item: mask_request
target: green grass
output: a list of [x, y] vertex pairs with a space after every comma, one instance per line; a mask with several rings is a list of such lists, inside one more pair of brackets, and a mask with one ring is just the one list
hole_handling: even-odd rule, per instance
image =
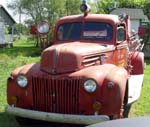
[[132, 108], [130, 113], [130, 117], [143, 116], [150, 116], [150, 107], [149, 109], [150, 105], [150, 60], [146, 60], [146, 68], [144, 72], [145, 76], [144, 74], [144, 82], [142, 90], [141, 95], [138, 101], [132, 105]]
[[[6, 48], [0, 49], [0, 127], [19, 127], [19, 126], [15, 121], [14, 117], [9, 115], [5, 113], [5, 106], [7, 105], [6, 96], [6, 85], [7, 79], [9, 76], [12, 70], [16, 68], [17, 67], [34, 62], [36, 62], [40, 60], [40, 56], [41, 52], [40, 49], [35, 47], [34, 44], [34, 40], [30, 39], [25, 38], [27, 37], [22, 37], [22, 38], [14, 43], [14, 47], [12, 48]], [[130, 117], [141, 116], [150, 116], [150, 77], [149, 79], [150, 73], [150, 60], [148, 60], [146, 61], [147, 65], [145, 71], [144, 83], [140, 99], [134, 104], [133, 105], [131, 110]]]
[[40, 56], [41, 52], [40, 49], [35, 47], [34, 44], [34, 40], [28, 39], [28, 38], [23, 36], [20, 40], [17, 40], [12, 48], [1, 48], [0, 51], [0, 127], [18, 127], [18, 126], [15, 121], [13, 117], [6, 114], [4, 110], [5, 110], [5, 106], [7, 105], [6, 96], [6, 85], [7, 79], [9, 76], [12, 70], [16, 68], [17, 67], [27, 64], [39, 61], [40, 60]]

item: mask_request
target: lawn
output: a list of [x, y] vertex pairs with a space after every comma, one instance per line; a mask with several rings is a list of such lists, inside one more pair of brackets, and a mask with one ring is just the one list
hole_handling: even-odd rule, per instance
[[150, 105], [150, 59], [148, 60], [149, 59], [145, 60], [146, 64], [146, 67], [144, 73], [145, 74], [144, 77], [144, 82], [142, 92], [140, 98], [137, 102], [132, 105], [132, 109], [130, 113], [130, 117], [141, 116], [150, 116], [150, 107], [149, 109]]
[[29, 38], [27, 38], [23, 36], [20, 40], [16, 41], [13, 48], [6, 48], [0, 49], [0, 127], [18, 127], [16, 123], [15, 122], [14, 118], [8, 115], [4, 112], [6, 104], [7, 104], [6, 99], [6, 85], [7, 79], [9, 76], [12, 70], [16, 68], [17, 67], [21, 66], [25, 64], [31, 63], [39, 61], [41, 52], [40, 49], [35, 47], [34, 44], [34, 40]]
[[[40, 49], [35, 47], [34, 45], [34, 41], [31, 39], [27, 39], [26, 37], [22, 37], [21, 40], [16, 41], [13, 48], [6, 48], [0, 49], [0, 127], [19, 127], [17, 123], [15, 121], [14, 117], [9, 115], [5, 113], [5, 106], [7, 105], [6, 98], [6, 85], [7, 79], [9, 76], [12, 70], [15, 69], [15, 68], [23, 65], [26, 64], [39, 61], [41, 52]], [[131, 110], [130, 117], [150, 115], [150, 107], [149, 109], [150, 103], [150, 77], [149, 79], [150, 71], [150, 60], [146, 60], [146, 63], [147, 65], [145, 69], [145, 74], [144, 83], [140, 99], [139, 100], [139, 101], [134, 104], [133, 105]]]

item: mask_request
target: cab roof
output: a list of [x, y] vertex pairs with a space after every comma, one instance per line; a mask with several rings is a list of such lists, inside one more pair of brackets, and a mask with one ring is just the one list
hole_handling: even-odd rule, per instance
[[82, 21], [84, 19], [86, 21], [99, 21], [110, 22], [114, 22], [112, 23], [116, 24], [120, 22], [118, 16], [117, 15], [107, 14], [88, 14], [87, 16], [81, 15], [75, 15], [67, 16], [60, 18], [59, 22], [64, 22], [68, 21], [66, 22], [78, 21]]

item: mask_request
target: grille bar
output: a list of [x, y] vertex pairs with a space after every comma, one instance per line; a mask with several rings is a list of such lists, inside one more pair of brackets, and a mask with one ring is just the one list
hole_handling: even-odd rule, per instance
[[44, 78], [32, 77], [32, 81], [33, 99], [33, 107], [35, 110], [49, 112], [61, 113], [70, 114], [79, 114], [79, 93], [80, 79], [48, 79]]

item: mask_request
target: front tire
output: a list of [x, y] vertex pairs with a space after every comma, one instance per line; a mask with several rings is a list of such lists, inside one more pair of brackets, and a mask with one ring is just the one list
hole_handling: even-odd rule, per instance
[[45, 122], [37, 120], [30, 119], [16, 116], [17, 117], [15, 117], [18, 124], [22, 127], [30, 127], [28, 126], [32, 127], [36, 127], [41, 125], [45, 125], [46, 124], [47, 126], [47, 122]]
[[128, 118], [129, 113], [131, 108], [131, 104], [127, 104], [129, 105], [124, 105], [123, 118]]
[[21, 127], [51, 127], [49, 126], [56, 127], [83, 127], [86, 125], [76, 125], [74, 124], [60, 123], [49, 122], [43, 121], [30, 119], [16, 116], [16, 120], [20, 126]]

